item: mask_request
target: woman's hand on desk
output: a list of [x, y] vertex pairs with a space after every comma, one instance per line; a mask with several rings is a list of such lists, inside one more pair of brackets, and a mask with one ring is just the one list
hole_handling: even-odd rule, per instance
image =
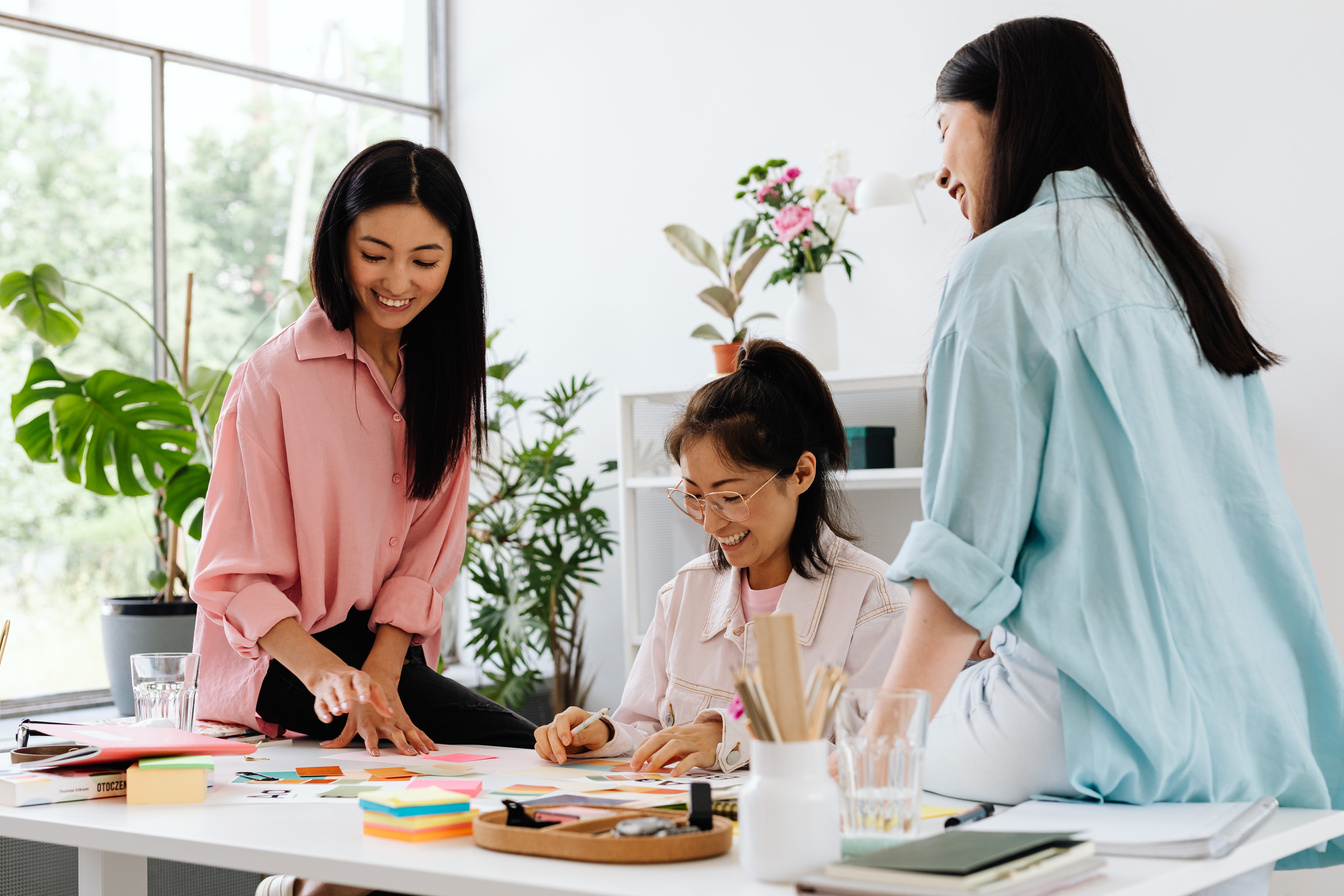
[[552, 723], [535, 729], [535, 750], [541, 758], [562, 765], [569, 754], [585, 752], [596, 749], [606, 744], [612, 736], [611, 724], [603, 717], [576, 734], [573, 730], [592, 714], [580, 707], [572, 706], [555, 716]]
[[694, 767], [713, 768], [717, 761], [717, 749], [723, 738], [722, 721], [717, 721], [679, 725], [657, 731], [646, 739], [633, 754], [630, 764], [635, 770], [656, 771], [674, 761], [680, 760], [671, 773], [674, 777], [682, 775]]
[[334, 739], [323, 743], [324, 748], [338, 749], [346, 747], [357, 733], [362, 738], [370, 755], [379, 756], [379, 744], [382, 739], [390, 740], [403, 755], [414, 756], [431, 753], [437, 748], [433, 741], [411, 722], [397, 694], [396, 687], [382, 688], [375, 682], [373, 686], [389, 694], [386, 701], [391, 714], [384, 714], [371, 703], [360, 703], [352, 706], [342, 733]]

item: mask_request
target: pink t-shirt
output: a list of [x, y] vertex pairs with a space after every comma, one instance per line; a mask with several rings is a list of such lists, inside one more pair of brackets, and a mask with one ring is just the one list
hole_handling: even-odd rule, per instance
[[202, 655], [197, 717], [248, 725], [272, 735], [279, 729], [255, 716], [257, 697], [270, 660], [256, 641], [283, 619], [293, 617], [311, 634], [344, 622], [351, 609], [371, 610], [370, 629], [386, 622], [411, 633], [432, 665], [439, 655], [443, 595], [457, 574], [464, 550], [470, 460], [464, 455], [434, 497], [426, 502], [409, 499], [406, 493], [402, 378], [391, 391], [369, 355], [354, 346], [350, 331], [337, 332], [315, 301], [296, 323], [266, 343], [239, 367], [229, 386], [215, 433], [215, 463], [205, 507], [205, 526], [191, 595], [198, 605], [194, 650]]
[[740, 574], [740, 598], [745, 619], [749, 621], [758, 617], [773, 614], [777, 608], [786, 583], [772, 588], [757, 590], [751, 588], [748, 581], [748, 574], [746, 570], [742, 570]]

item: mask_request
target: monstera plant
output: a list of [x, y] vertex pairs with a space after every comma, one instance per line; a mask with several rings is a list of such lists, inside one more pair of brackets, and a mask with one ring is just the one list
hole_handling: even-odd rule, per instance
[[[84, 315], [67, 300], [67, 283], [101, 293], [134, 313], [164, 349], [171, 381], [149, 379], [109, 368], [86, 375], [64, 370], [45, 354], [32, 361], [21, 389], [11, 396], [10, 413], [16, 425], [16, 441], [34, 462], [60, 464], [67, 479], [99, 495], [132, 497], [155, 495], [155, 511], [181, 526], [193, 539], [201, 536], [203, 504], [213, 462], [212, 433], [231, 374], [199, 365], [188, 373], [152, 324], [132, 304], [95, 286], [65, 279], [52, 264], [39, 264], [29, 273], [15, 270], [0, 279], [0, 305], [51, 348], [71, 344], [85, 329]], [[150, 579], [171, 600], [174, 588], [160, 569]], [[163, 557], [163, 538], [158, 537], [155, 547]], [[227, 366], [231, 369], [242, 350], [241, 346]], [[249, 340], [265, 318], [260, 319], [248, 335]]]

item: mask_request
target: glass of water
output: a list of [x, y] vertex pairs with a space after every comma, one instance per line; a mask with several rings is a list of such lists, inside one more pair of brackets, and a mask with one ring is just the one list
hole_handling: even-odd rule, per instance
[[836, 732], [844, 854], [850, 856], [884, 848], [917, 835], [922, 805], [922, 764], [929, 720], [929, 692], [911, 689], [886, 691], [875, 689], [852, 689], [842, 695], [836, 717]]
[[200, 664], [200, 655], [193, 653], [148, 653], [130, 655], [131, 675], [134, 697], [136, 722], [154, 719], [170, 719], [178, 729], [189, 732], [193, 731]]

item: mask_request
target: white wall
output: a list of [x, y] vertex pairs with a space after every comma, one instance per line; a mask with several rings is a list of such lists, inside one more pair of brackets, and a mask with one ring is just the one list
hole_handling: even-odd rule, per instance
[[[1020, 15], [1059, 14], [1088, 22], [1110, 43], [1125, 76], [1133, 113], [1163, 183], [1183, 216], [1211, 231], [1230, 259], [1233, 279], [1257, 335], [1290, 362], [1268, 375], [1285, 478], [1303, 523], [1336, 643], [1344, 643], [1344, 387], [1344, 293], [1331, 259], [1341, 250], [1344, 188], [1337, 172], [1344, 139], [1344, 3], [1246, 2], [948, 0], [938, 3], [687, 0], [674, 4], [582, 0], [569, 3], [457, 0], [452, 21], [455, 157], [472, 195], [484, 246], [493, 324], [505, 326], [505, 346], [530, 353], [519, 379], [536, 389], [570, 373], [593, 372], [606, 391], [584, 416], [583, 465], [616, 456], [616, 390], [692, 382], [704, 377], [711, 363], [708, 343], [687, 338], [691, 328], [714, 317], [694, 296], [709, 281], [671, 252], [659, 231], [677, 221], [717, 236], [744, 215], [732, 198], [736, 178], [751, 164], [780, 155], [813, 173], [824, 144], [847, 145], [856, 174], [886, 169], [912, 174], [937, 167], [938, 151], [930, 104], [933, 79], [952, 51], [1000, 21]], [[929, 189], [922, 194], [928, 226], [909, 207], [875, 210], [847, 224], [848, 244], [865, 257], [851, 285], [833, 268], [827, 288], [840, 317], [841, 368], [922, 367], [943, 274], [967, 233], [947, 198]], [[618, 563], [590, 596], [589, 645], [600, 676], [593, 705], [615, 705], [622, 681]], [[786, 286], [761, 293], [759, 275], [747, 307], [782, 312], [790, 297]]]

